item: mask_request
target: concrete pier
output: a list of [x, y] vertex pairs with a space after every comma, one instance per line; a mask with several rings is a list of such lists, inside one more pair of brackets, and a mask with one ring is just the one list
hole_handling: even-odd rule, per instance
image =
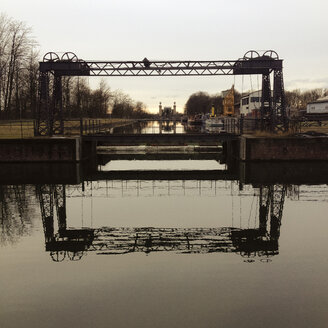
[[301, 136], [293, 137], [265, 137], [243, 136], [240, 139], [240, 159], [243, 161], [305, 161], [309, 160], [314, 161], [319, 160], [324, 161], [328, 161], [328, 137], [324, 136], [316, 137], [309, 136], [299, 137]]
[[82, 153], [81, 138], [77, 137], [64, 138], [56, 137], [51, 138], [40, 138], [18, 139], [0, 139], [0, 162], [78, 162], [82, 160]]

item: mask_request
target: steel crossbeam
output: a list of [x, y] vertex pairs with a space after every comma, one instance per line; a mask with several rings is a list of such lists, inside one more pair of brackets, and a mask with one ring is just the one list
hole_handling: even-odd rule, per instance
[[216, 75], [233, 75], [233, 71], [236, 61], [154, 61], [150, 62], [146, 61], [130, 61], [122, 62], [116, 61], [110, 62], [86, 61], [85, 64], [89, 68], [91, 76], [196, 76], [203, 75], [207, 76]]

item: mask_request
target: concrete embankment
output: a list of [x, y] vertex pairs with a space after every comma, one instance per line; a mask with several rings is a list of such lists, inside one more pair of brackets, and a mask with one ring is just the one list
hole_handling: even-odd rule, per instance
[[[166, 135], [159, 140], [164, 145], [174, 142], [175, 145], [184, 144], [190, 144], [185, 141], [197, 141], [201, 149], [205, 149], [216, 146], [216, 153], [218, 141], [223, 145], [223, 156], [229, 159], [245, 161], [245, 162], [260, 161], [328, 161], [328, 137], [324, 136], [320, 137], [258, 137], [248, 136], [236, 137], [233, 139], [223, 138], [217, 139], [215, 135], [199, 135], [191, 136], [195, 139], [182, 135], [177, 141], [177, 135]], [[75, 137], [65, 137], [18, 139], [0, 139], [0, 162], [50, 162], [79, 162], [85, 160], [96, 160], [97, 150], [97, 144], [103, 142], [114, 145], [131, 144], [130, 148], [138, 148], [140, 144], [145, 144], [145, 136], [124, 136], [109, 135], [100, 137], [100, 142], [97, 138]], [[178, 149], [187, 155], [188, 146], [179, 146]], [[197, 153], [195, 146], [193, 146], [193, 153]], [[149, 151], [143, 152], [146, 158]], [[172, 155], [172, 152], [168, 152], [165, 147], [165, 152]], [[175, 157], [177, 152], [173, 146]], [[200, 150], [198, 157], [203, 154]]]
[[77, 137], [63, 138], [55, 137], [53, 138], [39, 138], [17, 139], [0, 139], [0, 162], [77, 162], [82, 160], [82, 151], [81, 138]]
[[318, 160], [323, 161], [328, 161], [328, 136], [313, 136], [281, 137], [264, 137], [242, 136], [240, 139], [240, 152], [239, 156], [242, 161], [307, 161], [309, 160], [314, 161]]

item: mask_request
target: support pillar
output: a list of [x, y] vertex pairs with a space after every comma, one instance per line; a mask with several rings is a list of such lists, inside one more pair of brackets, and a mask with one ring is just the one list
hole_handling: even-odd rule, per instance
[[53, 91], [52, 108], [53, 106], [52, 115], [52, 133], [55, 134], [63, 134], [64, 130], [63, 122], [62, 107], [62, 77], [60, 76], [56, 76], [55, 74], [54, 80]]
[[49, 72], [40, 72], [39, 77], [39, 97], [37, 113], [37, 118], [35, 131], [35, 135], [51, 135], [51, 130], [50, 126], [51, 124], [50, 105], [49, 96]]
[[284, 131], [288, 131], [288, 122], [286, 113], [285, 96], [282, 70], [275, 70], [274, 73], [274, 78], [273, 101], [273, 110], [275, 121], [275, 125], [276, 129]]
[[272, 126], [271, 124], [272, 106], [271, 93], [270, 78], [270, 74], [263, 74], [262, 77], [262, 85], [261, 106], [261, 130], [266, 130], [269, 128], [270, 130]]

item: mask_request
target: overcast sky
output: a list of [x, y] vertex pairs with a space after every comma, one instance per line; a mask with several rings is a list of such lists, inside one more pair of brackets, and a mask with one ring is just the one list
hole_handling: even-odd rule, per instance
[[[284, 61], [284, 80], [286, 89], [328, 88], [328, 42], [327, 38], [328, 24], [328, 0], [303, 1], [281, 0], [232, 0], [228, 1], [216, 0], [82, 0], [1, 0], [0, 11], [17, 20], [23, 21], [33, 29], [33, 34], [40, 47], [40, 56], [50, 51], [61, 53], [68, 51], [76, 53], [79, 58], [93, 60], [141, 60], [145, 57], [151, 60], [206, 60], [237, 59], [250, 49], [261, 50], [274, 49]], [[106, 82], [112, 90], [120, 89], [127, 93], [135, 100], [143, 101], [150, 110], [158, 110], [158, 103], [169, 106], [175, 101], [180, 112], [191, 93], [199, 91], [206, 91], [213, 94], [229, 88], [234, 83], [237, 90], [260, 89], [261, 78], [251, 77], [216, 76], [218, 77], [140, 77], [122, 78], [118, 77], [106, 78]], [[89, 78], [89, 82], [92, 87], [98, 84], [100, 78]]]

